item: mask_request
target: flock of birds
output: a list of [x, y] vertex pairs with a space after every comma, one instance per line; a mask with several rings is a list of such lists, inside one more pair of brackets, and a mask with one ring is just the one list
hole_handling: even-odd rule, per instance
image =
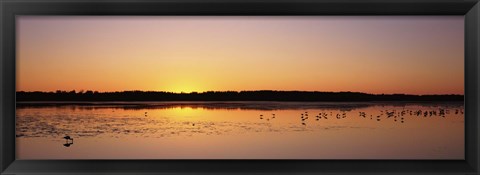
[[[380, 115], [376, 115], [376, 120], [381, 122], [382, 117], [386, 119], [394, 117], [393, 118], [395, 122], [399, 121], [404, 124], [404, 116], [414, 116], [421, 117], [421, 116], [425, 117], [429, 117], [436, 116], [445, 117], [446, 114], [450, 114], [450, 109], [444, 109], [440, 108], [439, 110], [403, 110], [399, 111], [395, 110], [390, 110], [380, 111]], [[315, 121], [319, 121], [322, 119], [327, 120], [329, 116], [333, 118], [333, 112], [328, 113], [326, 112], [320, 112], [315, 117]], [[300, 114], [301, 124], [306, 126], [306, 122], [309, 118], [308, 110]], [[347, 112], [342, 112], [340, 113], [336, 113], [335, 116], [336, 119], [340, 119], [347, 118]], [[264, 120], [269, 121], [276, 118], [274, 113], [271, 117], [264, 117], [263, 114], [260, 114], [260, 120]], [[359, 111], [359, 117], [367, 118], [366, 112]], [[455, 109], [454, 114], [464, 114], [464, 110]], [[370, 119], [374, 119], [374, 115], [369, 115]]]
[[[379, 122], [384, 115], [386, 119], [394, 117], [393, 118], [396, 123], [399, 119], [401, 123], [404, 123], [404, 116], [409, 115], [409, 116], [426, 117], [438, 116], [445, 117], [445, 115], [450, 113], [450, 109], [444, 109], [440, 108], [437, 113], [437, 110], [403, 110], [399, 111], [395, 110], [390, 110], [380, 111], [380, 115], [376, 115], [376, 120]], [[319, 115], [315, 115], [315, 121], [325, 120], [330, 119], [327, 117], [332, 117], [334, 116], [333, 112], [321, 112], [317, 114]], [[300, 119], [302, 125], [306, 126], [306, 122], [309, 118], [309, 114], [307, 110], [306, 112], [300, 114]], [[275, 119], [276, 115], [272, 112], [271, 117], [267, 117], [260, 113], [259, 119], [269, 121]], [[63, 137], [67, 142], [62, 146], [69, 147], [73, 144], [73, 138], [67, 135], [68, 136]], [[347, 113], [343, 111], [343, 112], [334, 114], [336, 119], [340, 119], [347, 118]], [[359, 113], [359, 117], [367, 118], [368, 115], [364, 112], [360, 111]], [[455, 109], [454, 114], [464, 114], [464, 110]], [[372, 119], [375, 117], [373, 115], [369, 115], [370, 119]], [[148, 111], [143, 114], [147, 117], [148, 115]], [[195, 123], [192, 123], [192, 126], [195, 126]]]

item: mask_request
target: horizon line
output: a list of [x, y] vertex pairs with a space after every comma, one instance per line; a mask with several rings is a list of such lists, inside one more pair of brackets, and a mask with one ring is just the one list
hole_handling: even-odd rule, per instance
[[181, 92], [166, 91], [144, 90], [134, 90], [112, 91], [105, 91], [83, 90], [79, 90], [81, 91], [73, 90], [68, 91], [66, 90], [56, 90], [54, 91], [16, 91], [17, 94], [19, 92], [32, 93], [36, 92], [49, 93], [66, 92], [69, 93], [73, 92], [78, 93], [85, 93], [89, 92], [96, 93], [114, 93], [137, 92], [147, 92], [152, 93], [150, 92], [162, 93], [185, 94], [197, 94], [215, 92], [234, 92], [238, 93], [245, 92], [307, 92], [312, 93], [310, 92], [319, 93], [356, 93], [372, 95], [413, 95], [417, 96], [440, 95], [459, 95], [464, 96], [464, 94], [444, 93], [446, 94], [419, 94], [397, 93], [372, 93], [353, 91], [322, 91], [292, 90], [243, 90], [237, 91], [233, 90], [217, 91], [212, 90], [208, 91], [201, 91]]

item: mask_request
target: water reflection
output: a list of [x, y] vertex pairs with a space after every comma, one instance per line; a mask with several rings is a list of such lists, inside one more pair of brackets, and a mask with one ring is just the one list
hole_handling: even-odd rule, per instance
[[[423, 158], [463, 158], [464, 123], [462, 103], [308, 103], [286, 102], [230, 102], [226, 103], [218, 102], [193, 102], [183, 103], [160, 102], [151, 104], [137, 103], [68, 104], [35, 104], [31, 106], [22, 103], [17, 109], [17, 122], [16, 133], [19, 150], [16, 155], [23, 158], [63, 158], [55, 148], [46, 148], [50, 154], [41, 156], [28, 152], [32, 144], [21, 144], [35, 141], [39, 144], [61, 143], [73, 151], [91, 151], [106, 143], [117, 142], [108, 147], [129, 151], [140, 151], [128, 156], [116, 155], [110, 158], [142, 158], [167, 154], [166, 152], [184, 148], [191, 153], [189, 158], [212, 158], [212, 153], [208, 154], [201, 150], [211, 149], [206, 145], [227, 151], [216, 156], [220, 158], [237, 158], [231, 150], [243, 152], [244, 158], [254, 158], [262, 155], [266, 158], [294, 158], [302, 155], [308, 158], [354, 158], [370, 158], [348, 150], [353, 148], [362, 149], [364, 145], [376, 146], [388, 144], [389, 146], [381, 148], [381, 153], [372, 153], [373, 157], [408, 158], [417, 158], [424, 153]], [[258, 144], [292, 144], [298, 146], [297, 151], [277, 148], [259, 153], [255, 151]], [[149, 149], [134, 143], [134, 139], [142, 139], [137, 142], [152, 142], [153, 155], [145, 155], [141, 152]], [[429, 147], [444, 151], [439, 154], [434, 154], [424, 150]], [[150, 157], [153, 158], [180, 158], [183, 153], [164, 157]], [[72, 147], [74, 137], [83, 140]], [[303, 155], [302, 150], [315, 150], [309, 155]], [[101, 159], [106, 153], [94, 151]], [[232, 137], [243, 142], [239, 143], [228, 139]], [[82, 158], [82, 154], [66, 158]], [[404, 152], [402, 147], [409, 147], [410, 151]], [[316, 146], [323, 146], [323, 151], [317, 150]], [[203, 142], [190, 142], [201, 138]], [[335, 151], [343, 149], [343, 154]], [[165, 139], [173, 140], [168, 143]], [[171, 146], [172, 150], [165, 148]]]

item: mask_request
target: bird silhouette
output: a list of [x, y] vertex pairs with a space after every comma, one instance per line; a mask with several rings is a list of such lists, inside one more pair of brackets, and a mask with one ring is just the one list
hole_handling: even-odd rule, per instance
[[[66, 147], [71, 147], [69, 146], [73, 144], [73, 138], [67, 135], [68, 136], [66, 136], [62, 138], [66, 139], [66, 143], [64, 144], [62, 145]], [[71, 141], [69, 144], [69, 139]]]
[[64, 139], [69, 140], [73, 140], [73, 138], [67, 135], [68, 136], [63, 137]]

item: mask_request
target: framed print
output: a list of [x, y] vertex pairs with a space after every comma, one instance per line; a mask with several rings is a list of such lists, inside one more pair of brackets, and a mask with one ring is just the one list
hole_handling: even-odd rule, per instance
[[478, 174], [478, 76], [479, 8], [478, 1], [319, 1], [255, 1], [206, 1], [1, 1], [2, 17], [1, 126], [1, 172], [6, 174], [41, 173], [147, 173], [340, 173], [425, 173]]

